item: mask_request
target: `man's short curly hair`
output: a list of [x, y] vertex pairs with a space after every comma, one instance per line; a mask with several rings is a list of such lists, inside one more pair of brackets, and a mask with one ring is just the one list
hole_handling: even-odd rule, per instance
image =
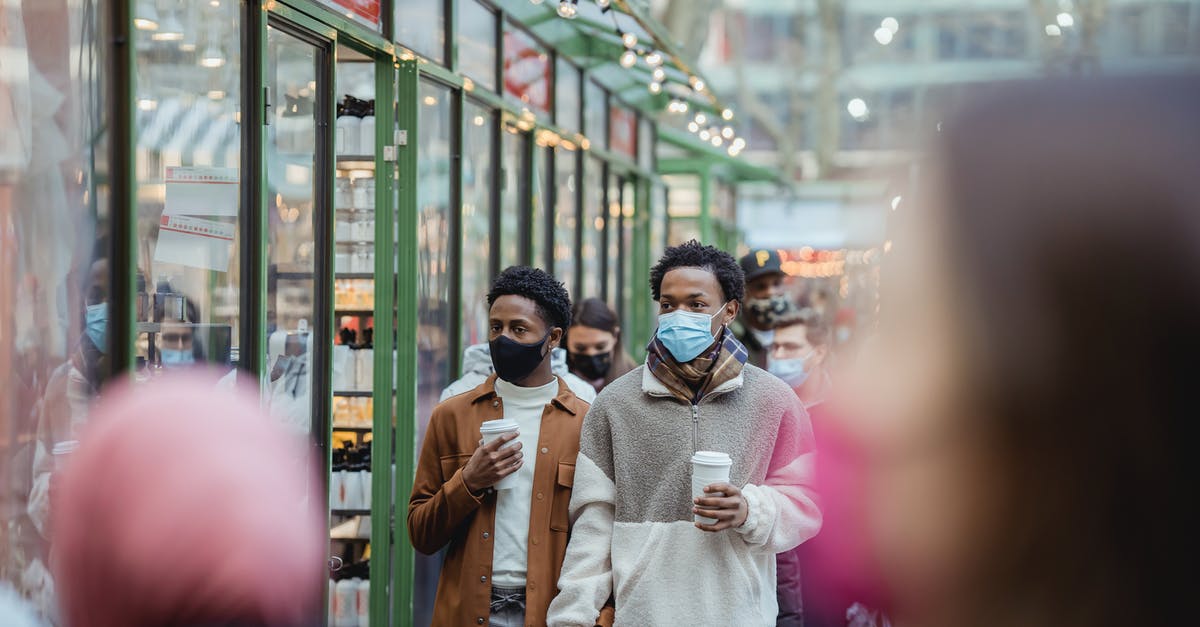
[[559, 327], [566, 331], [571, 323], [571, 304], [569, 295], [563, 284], [543, 270], [526, 266], [511, 266], [502, 271], [494, 280], [487, 295], [487, 302], [490, 308], [499, 296], [510, 295], [522, 296], [535, 302], [537, 312], [550, 327]]
[[744, 300], [744, 272], [734, 258], [728, 253], [712, 246], [704, 245], [693, 239], [678, 246], [668, 247], [658, 262], [650, 270], [650, 285], [654, 301], [660, 300], [662, 282], [666, 273], [673, 269], [685, 267], [698, 268], [711, 272], [718, 280], [725, 300]]

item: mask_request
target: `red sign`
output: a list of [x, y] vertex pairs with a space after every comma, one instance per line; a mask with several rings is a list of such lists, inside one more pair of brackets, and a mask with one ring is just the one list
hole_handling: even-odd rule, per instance
[[632, 112], [620, 107], [612, 107], [610, 111], [610, 135], [609, 140], [610, 150], [628, 155], [636, 159], [637, 125], [637, 116]]
[[536, 111], [548, 113], [550, 104], [549, 90], [551, 83], [550, 76], [551, 68], [548, 55], [535, 41], [523, 32], [513, 29], [506, 29], [504, 35], [504, 58], [503, 67], [504, 89], [506, 93], [516, 98]]
[[339, 13], [343, 13], [350, 17], [365, 21], [378, 28], [380, 24], [381, 6], [381, 0], [321, 0], [325, 4], [334, 7]]

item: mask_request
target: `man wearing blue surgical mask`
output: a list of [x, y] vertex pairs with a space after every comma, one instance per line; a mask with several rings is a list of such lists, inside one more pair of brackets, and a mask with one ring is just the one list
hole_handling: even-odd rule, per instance
[[[811, 478], [813, 443], [809, 418], [788, 385], [747, 361], [746, 348], [727, 327], [738, 314], [744, 294], [744, 273], [729, 253], [691, 241], [669, 249], [650, 271], [652, 296], [659, 306], [658, 329], [647, 347], [647, 362], [611, 383], [598, 396], [584, 420], [570, 511], [575, 523], [559, 583], [560, 593], [551, 604], [547, 622], [552, 626], [586, 625], [609, 596], [615, 596], [615, 624], [660, 625], [695, 624], [774, 624], [778, 608], [775, 593], [775, 553], [791, 549], [815, 535], [821, 525]], [[692, 457], [699, 451], [725, 453], [732, 459], [728, 479], [703, 486], [704, 496], [692, 498]], [[716, 520], [711, 525], [693, 521], [698, 514]]]

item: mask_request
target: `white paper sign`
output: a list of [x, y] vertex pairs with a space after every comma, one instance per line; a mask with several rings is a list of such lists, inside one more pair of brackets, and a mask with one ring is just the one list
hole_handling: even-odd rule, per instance
[[167, 167], [165, 174], [166, 197], [163, 215], [188, 215], [225, 216], [236, 217], [238, 213], [238, 170], [234, 168], [196, 167]]
[[235, 228], [233, 224], [186, 216], [172, 216], [163, 214], [160, 221], [160, 228], [154, 257], [155, 261], [223, 272], [227, 272], [235, 235]]

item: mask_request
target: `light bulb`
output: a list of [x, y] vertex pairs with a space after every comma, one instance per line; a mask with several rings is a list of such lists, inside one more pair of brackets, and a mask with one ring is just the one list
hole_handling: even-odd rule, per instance
[[727, 108], [722, 111], [721, 116], [724, 120], [729, 121], [733, 119], [734, 115], [733, 110]]
[[1074, 21], [1073, 16], [1069, 13], [1065, 12], [1061, 12], [1056, 16], [1056, 20], [1059, 26], [1065, 28], [1070, 27], [1074, 25]]
[[645, 60], [647, 64], [653, 67], [659, 66], [663, 62], [662, 56], [659, 52], [655, 51], [647, 55]]
[[711, 138], [711, 143], [714, 147], [718, 147], [722, 145], [723, 141], [722, 137], [719, 135], [713, 135]]
[[631, 68], [637, 63], [637, 56], [635, 52], [631, 50], [626, 50], [620, 57], [619, 64], [625, 68]]
[[725, 139], [729, 140], [733, 139], [734, 135], [734, 130], [731, 126], [726, 126], [722, 129], [721, 134]]
[[577, 4], [578, 0], [560, 0], [557, 10], [557, 14], [561, 17], [567, 19], [573, 19], [577, 13]]
[[688, 102], [680, 100], [678, 109], [680, 113], [686, 113], [689, 108]]
[[1062, 32], [1060, 27], [1056, 24], [1047, 24], [1044, 29], [1047, 36], [1056, 37], [1061, 36]]
[[596, 0], [596, 4], [600, 9], [604, 10], [610, 8], [611, 0]]
[[862, 120], [868, 115], [869, 111], [868, 107], [864, 100], [860, 98], [854, 98], [847, 103], [847, 110], [850, 115], [856, 119]]
[[657, 67], [653, 70], [652, 75], [654, 81], [659, 82], [663, 82], [666, 77], [665, 69], [664, 71], [662, 67]]
[[887, 28], [882, 26], [874, 31], [874, 36], [878, 43], [882, 45], [889, 45], [893, 39], [894, 33]]
[[699, 126], [696, 122], [693, 121], [688, 123], [688, 129], [689, 131], [694, 133], [698, 132], [700, 127]]
[[633, 48], [638, 44], [638, 39], [636, 35], [630, 32], [626, 32], [621, 36], [622, 42], [626, 48]]
[[699, 78], [694, 76], [689, 79], [689, 81], [694, 90], [698, 92], [704, 91], [705, 87], [705, 83]]
[[648, 87], [649, 91], [653, 94], [657, 94], [661, 93], [662, 89], [661, 83], [657, 82], [651, 82]]
[[894, 34], [898, 32], [899, 27], [899, 23], [897, 19], [893, 17], [885, 17], [881, 22], [881, 26], [889, 31]]
[[696, 123], [701, 125], [706, 124], [707, 118], [704, 113], [697, 113], [695, 117]]
[[711, 139], [711, 135], [707, 129], [699, 131], [699, 136], [702, 141], [708, 141]]

